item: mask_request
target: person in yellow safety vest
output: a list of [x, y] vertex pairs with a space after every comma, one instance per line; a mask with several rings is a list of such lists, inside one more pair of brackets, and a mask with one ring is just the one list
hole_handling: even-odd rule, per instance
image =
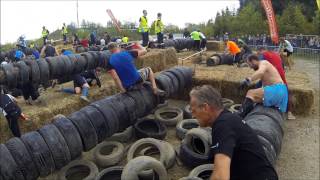
[[157, 20], [155, 22], [155, 31], [157, 35], [157, 39], [158, 43], [163, 43], [163, 34], [164, 26], [162, 21], [161, 20], [162, 15], [163, 14], [159, 13], [157, 15]]
[[201, 40], [199, 31], [194, 31], [190, 34], [192, 39], [193, 39], [194, 43], [193, 44], [193, 48], [197, 50], [198, 52], [200, 49], [200, 40]]
[[127, 36], [124, 36], [122, 39], [123, 44], [124, 43], [128, 43], [129, 39]]
[[138, 30], [140, 34], [141, 32], [142, 36], [142, 42], [143, 40], [142, 46], [146, 47], [148, 45], [149, 39], [149, 32], [148, 21], [146, 15], [147, 17], [147, 11], [145, 10], [143, 10], [143, 16], [140, 17], [139, 21], [140, 25], [139, 23], [139, 28]]
[[43, 44], [46, 45], [46, 42], [48, 38], [49, 32], [45, 27], [46, 26], [43, 26], [42, 35], [43, 40]]
[[63, 23], [62, 32], [61, 32], [63, 36], [63, 40], [65, 45], [67, 44], [67, 32], [68, 34], [67, 28], [65, 24], [66, 23]]

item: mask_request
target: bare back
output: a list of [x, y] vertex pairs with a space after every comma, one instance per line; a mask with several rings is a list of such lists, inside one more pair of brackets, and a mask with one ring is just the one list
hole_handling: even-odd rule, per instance
[[280, 75], [277, 70], [272, 64], [267, 61], [261, 61], [259, 65], [259, 69], [262, 68], [264, 69], [264, 72], [261, 78], [262, 83], [264, 86], [276, 84], [281, 83], [283, 83], [283, 81]]

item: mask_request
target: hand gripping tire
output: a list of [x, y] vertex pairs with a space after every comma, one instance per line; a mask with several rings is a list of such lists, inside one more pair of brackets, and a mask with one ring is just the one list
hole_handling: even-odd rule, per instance
[[106, 141], [97, 145], [93, 153], [94, 159], [98, 166], [103, 168], [115, 165], [120, 162], [124, 154], [124, 146], [120, 143], [115, 141], [111, 141], [107, 142]]
[[121, 176], [121, 180], [139, 180], [139, 172], [140, 172], [146, 169], [151, 169], [155, 171], [159, 178], [159, 180], [169, 180], [167, 172], [165, 168], [162, 163], [155, 159], [151, 157], [145, 156], [141, 156], [131, 160], [124, 168]]
[[56, 169], [60, 169], [71, 161], [71, 157], [70, 152], [68, 148], [67, 144], [64, 138], [57, 128], [57, 127], [52, 124], [48, 124], [39, 129], [38, 131], [41, 135], [47, 144], [53, 157]]
[[155, 118], [160, 121], [164, 123], [165, 125], [170, 126], [174, 126], [180, 121], [183, 119], [183, 112], [180, 108], [172, 107], [166, 107], [159, 109], [155, 111]]
[[98, 174], [99, 172], [98, 168], [94, 163], [90, 161], [80, 160], [76, 160], [71, 162], [66, 166], [64, 167], [58, 172], [57, 176], [57, 180], [80, 179], [78, 180], [94, 180]]
[[23, 174], [16, 163], [10, 152], [4, 144], [0, 144], [0, 178], [4, 180], [24, 180]]
[[35, 131], [31, 131], [21, 136], [21, 139], [27, 148], [32, 157], [33, 160], [36, 166], [41, 177], [45, 177], [51, 173], [55, 170], [55, 166], [54, 162], [53, 157], [49, 148], [42, 136], [41, 136], [39, 132]]

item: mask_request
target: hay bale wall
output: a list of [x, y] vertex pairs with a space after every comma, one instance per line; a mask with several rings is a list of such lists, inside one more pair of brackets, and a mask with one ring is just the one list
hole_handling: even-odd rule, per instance
[[151, 67], [151, 69], [155, 72], [161, 71], [167, 68], [174, 66], [178, 64], [178, 60], [176, 54], [176, 52], [174, 48], [169, 48], [167, 49], [159, 49], [153, 50], [149, 52], [145, 55], [140, 57], [136, 60], [136, 65], [138, 68], [147, 67]]
[[224, 51], [225, 49], [225, 47], [224, 42], [220, 41], [209, 41], [211, 40], [207, 41], [206, 48], [207, 46], [207, 50], [216, 51]]

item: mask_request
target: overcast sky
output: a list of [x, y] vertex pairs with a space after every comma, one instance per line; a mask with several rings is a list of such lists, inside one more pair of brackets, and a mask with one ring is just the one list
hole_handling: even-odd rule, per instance
[[[100, 23], [105, 26], [110, 19], [106, 12], [106, 9], [111, 9], [115, 17], [121, 21], [125, 21], [138, 22], [139, 17], [142, 15], [142, 10], [146, 9], [148, 12], [149, 23], [156, 19], [156, 14], [160, 11], [163, 15], [163, 20], [164, 24], [171, 23], [183, 28], [186, 22], [195, 23], [205, 22], [211, 18], [214, 18], [217, 12], [227, 7], [227, 6], [231, 9], [239, 7], [239, 0], [233, 0], [189, 1], [139, 1], [107, 0], [93, 1], [79, 0], [79, 22], [81, 23], [82, 19]], [[41, 37], [42, 25], [46, 26], [51, 33], [58, 28], [61, 28], [63, 21], [67, 24], [71, 22], [77, 22], [76, 7], [76, 0], [58, 1], [29, 1], [1, 0], [1, 26], [0, 43], [2, 44], [16, 41], [21, 34], [25, 35], [27, 39], [33, 39]]]

